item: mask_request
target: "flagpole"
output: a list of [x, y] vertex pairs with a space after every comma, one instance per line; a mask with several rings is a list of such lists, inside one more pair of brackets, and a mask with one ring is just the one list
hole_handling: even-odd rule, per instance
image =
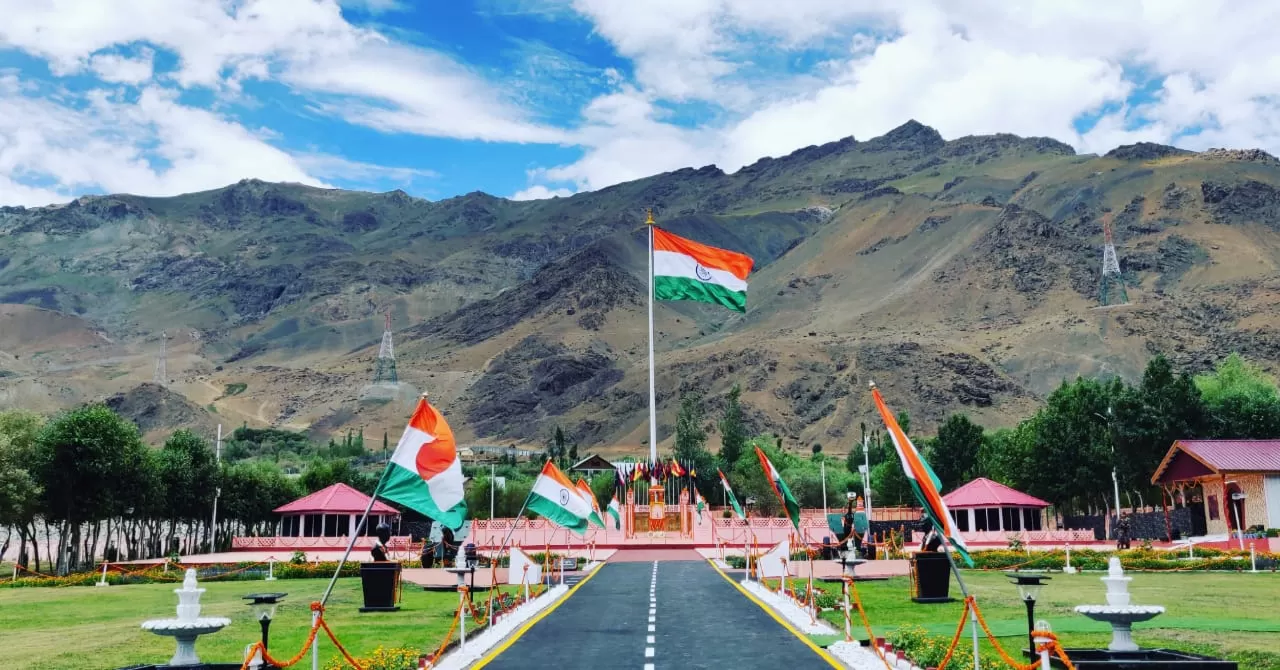
[[[337, 567], [326, 589], [320, 602], [321, 608], [325, 605], [334, 587], [342, 569], [350, 554], [359, 536], [359, 531], [365, 524], [380, 490], [390, 469], [388, 464], [384, 468], [360, 520], [352, 531], [351, 538]], [[423, 398], [427, 397], [424, 392]]]
[[657, 463], [655, 366], [654, 347], [654, 317], [653, 313], [654, 291], [654, 221], [651, 208], [647, 212], [646, 224], [648, 231], [648, 341], [649, 375], [649, 430], [650, 458], [651, 462]]
[[[970, 598], [969, 593], [952, 555], [951, 551], [952, 547], [946, 533], [939, 529], [938, 535], [943, 541], [945, 554], [958, 583], [960, 589], [966, 601]], [[969, 607], [973, 648], [974, 670], [980, 670], [978, 626], [979, 624], [976, 611], [973, 607]]]

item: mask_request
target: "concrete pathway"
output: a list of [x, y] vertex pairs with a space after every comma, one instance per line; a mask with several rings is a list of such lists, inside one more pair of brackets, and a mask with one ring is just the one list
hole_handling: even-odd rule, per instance
[[565, 669], [634, 668], [638, 670], [736, 668], [785, 668], [792, 670], [831, 668], [832, 664], [790, 632], [702, 560], [637, 562], [621, 560], [607, 563], [551, 613], [536, 623], [494, 658], [477, 666], [497, 670], [528, 670], [552, 667]]

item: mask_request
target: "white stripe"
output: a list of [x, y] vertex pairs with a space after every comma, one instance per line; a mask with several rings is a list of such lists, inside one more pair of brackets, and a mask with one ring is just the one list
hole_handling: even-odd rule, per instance
[[[464, 499], [463, 477], [460, 461], [455, 454], [454, 460], [446, 470], [426, 481], [432, 499], [441, 510], [449, 510]], [[419, 451], [424, 445], [435, 441], [435, 437], [408, 424], [391, 458], [392, 463], [407, 470], [415, 475], [419, 475], [417, 464], [417, 458]]]
[[408, 424], [391, 458], [391, 462], [397, 464], [411, 472], [418, 473], [416, 459], [420, 448], [423, 444], [435, 441], [435, 437]]
[[654, 277], [665, 276], [686, 278], [707, 283], [717, 284], [735, 292], [745, 292], [747, 288], [747, 282], [724, 270], [702, 266], [705, 274], [700, 277], [697, 270], [699, 263], [691, 256], [672, 251], [654, 250]]
[[[584, 519], [589, 518], [593, 510], [589, 502], [584, 499], [576, 487], [565, 487], [556, 480], [550, 477], [541, 475], [537, 478], [531, 492], [560, 506], [576, 517]], [[567, 490], [567, 495], [561, 494]]]

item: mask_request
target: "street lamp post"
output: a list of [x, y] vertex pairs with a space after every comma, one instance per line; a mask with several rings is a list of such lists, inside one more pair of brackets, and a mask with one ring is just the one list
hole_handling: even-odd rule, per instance
[[1035, 628], [1034, 617], [1034, 609], [1036, 600], [1046, 581], [1052, 578], [1038, 573], [1027, 573], [1013, 572], [1006, 574], [1017, 587], [1021, 598], [1024, 602], [1027, 610], [1029, 655], [1034, 660], [1036, 656], [1034, 639], [1032, 634]]
[[1116, 464], [1116, 453], [1113, 423], [1113, 413], [1112, 408], [1108, 406], [1106, 416], [1095, 412], [1094, 415], [1102, 419], [1107, 426], [1109, 439], [1112, 452], [1113, 465], [1112, 470], [1113, 488], [1115, 503], [1115, 514], [1118, 523], [1120, 517], [1121, 503], [1119, 492], [1117, 471]]
[[265, 664], [265, 652], [268, 648], [269, 628], [279, 603], [288, 594], [275, 592], [277, 593], [256, 593], [247, 595], [242, 598], [250, 601], [249, 606], [253, 608], [254, 618], [259, 621], [261, 628], [261, 640], [264, 653], [263, 658]]

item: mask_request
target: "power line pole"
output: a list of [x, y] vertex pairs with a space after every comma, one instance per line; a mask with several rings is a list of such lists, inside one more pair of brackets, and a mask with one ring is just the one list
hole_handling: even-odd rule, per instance
[[[1100, 293], [1100, 301], [1103, 306], [1113, 304], [1128, 304], [1128, 299], [1115, 248], [1111, 228], [1109, 222], [1104, 222], [1104, 247]], [[1118, 296], [1112, 293], [1118, 292]]]
[[[210, 553], [216, 553], [216, 536], [217, 514], [217, 506], [221, 491], [221, 486], [215, 487], [215, 492], [210, 530]], [[215, 461], [220, 478], [221, 475], [220, 466], [220, 456], [222, 441], [222, 425], [218, 423], [215, 451]]]
[[391, 311], [386, 311], [385, 316], [385, 325], [380, 348], [376, 364], [373, 384], [383, 383], [393, 384], [398, 382], [398, 378], [394, 353], [391, 323]]

